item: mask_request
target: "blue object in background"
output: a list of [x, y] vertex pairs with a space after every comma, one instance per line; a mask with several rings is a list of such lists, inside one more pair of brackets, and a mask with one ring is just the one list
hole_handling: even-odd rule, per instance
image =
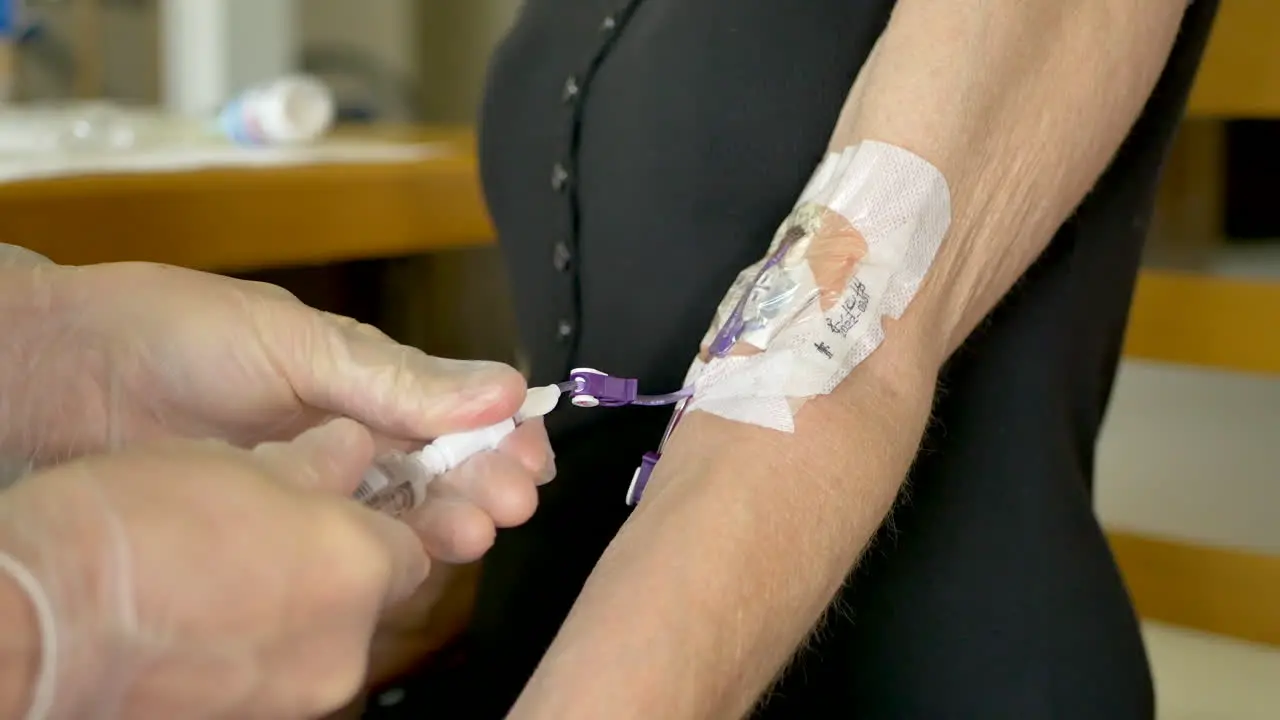
[[25, 0], [0, 0], [0, 38], [20, 43], [39, 39], [42, 28], [39, 24], [23, 24], [21, 8]]
[[12, 38], [20, 32], [19, 27], [19, 5], [24, 0], [0, 0], [0, 38]]

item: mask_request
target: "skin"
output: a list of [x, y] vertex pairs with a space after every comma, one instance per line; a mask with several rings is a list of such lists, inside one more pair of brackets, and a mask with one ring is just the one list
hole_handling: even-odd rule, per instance
[[[380, 615], [419, 587], [432, 558], [447, 563], [472, 563], [492, 545], [497, 528], [522, 524], [537, 508], [537, 486], [555, 475], [551, 452], [542, 422], [526, 422], [494, 451], [478, 455], [433, 482], [427, 502], [399, 523], [371, 512], [348, 499], [377, 452], [419, 446], [439, 435], [473, 429], [510, 417], [524, 400], [524, 378], [507, 366], [436, 359], [391, 340], [374, 328], [308, 308], [281, 288], [153, 264], [123, 263], [68, 269], [8, 245], [0, 250], [0, 457], [17, 459], [38, 472], [0, 495], [0, 551], [33, 572], [54, 605], [59, 636], [76, 642], [58, 654], [58, 712], [75, 718], [110, 702], [140, 717], [314, 717], [348, 701], [363, 681], [368, 645]], [[27, 705], [40, 655], [32, 604], [8, 572], [0, 576], [0, 717], [18, 716]], [[178, 438], [199, 438], [204, 444], [171, 445]]]
[[814, 627], [893, 503], [923, 437], [940, 367], [1041, 252], [1105, 168], [1142, 108], [1172, 47], [1186, 3], [1139, 0], [991, 0], [977, 4], [902, 0], [851, 90], [830, 142], [834, 151], [871, 138], [909, 149], [941, 170], [951, 187], [952, 226], [920, 291], [900, 321], [886, 323], [886, 341], [829, 395], [812, 399], [798, 412], [794, 434], [776, 433], [695, 412], [684, 418], [672, 437], [641, 503], [601, 558], [557, 637], [509, 717], [517, 719], [735, 718], [746, 714]]
[[[345, 418], [312, 429], [290, 443], [267, 443], [249, 452], [216, 442], [166, 441], [144, 450], [84, 458], [35, 475], [0, 497], [0, 546], [38, 578], [54, 614], [57, 633], [54, 717], [311, 717], [339, 706], [363, 683], [367, 642], [382, 608], [407, 596], [426, 577], [431, 561], [409, 527], [344, 499], [374, 456], [374, 441], [366, 429]], [[7, 621], [0, 650], [6, 693], [0, 693], [0, 715], [15, 718], [30, 702], [39, 656], [35, 633], [9, 634]], [[0, 607], [30, 615], [8, 577], [0, 576]]]

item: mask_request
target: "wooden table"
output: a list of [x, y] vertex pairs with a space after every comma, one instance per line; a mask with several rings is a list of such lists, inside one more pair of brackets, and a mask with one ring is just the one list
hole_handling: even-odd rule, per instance
[[331, 263], [336, 261], [401, 256], [490, 242], [493, 235], [478, 183], [473, 133], [463, 128], [381, 132], [398, 139], [441, 144], [444, 154], [421, 161], [83, 177], [0, 185], [0, 239], [38, 251], [61, 263], [81, 264], [123, 260], [146, 260], [216, 271], [229, 271]]

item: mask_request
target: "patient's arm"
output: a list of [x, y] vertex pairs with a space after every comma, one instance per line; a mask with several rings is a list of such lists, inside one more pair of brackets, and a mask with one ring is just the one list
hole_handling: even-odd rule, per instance
[[889, 509], [917, 450], [930, 409], [936, 376], [943, 362], [1032, 262], [1104, 169], [1146, 101], [1172, 45], [1186, 3], [1182, 0], [989, 0], [980, 3], [902, 0], [856, 82], [832, 138], [834, 150], [870, 138], [905, 147], [941, 168], [952, 190], [953, 223], [926, 282], [901, 320], [888, 323], [886, 341], [830, 395], [811, 399], [798, 413], [795, 434], [772, 432], [696, 412], [686, 417], [669, 444], [642, 503], [603, 556], [512, 715], [522, 719], [738, 717], [748, 710], [811, 630]]

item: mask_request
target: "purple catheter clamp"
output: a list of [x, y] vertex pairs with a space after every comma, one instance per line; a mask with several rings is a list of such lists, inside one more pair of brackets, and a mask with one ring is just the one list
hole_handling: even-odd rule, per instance
[[[572, 403], [582, 407], [628, 405], [658, 405], [679, 404], [661, 440], [663, 445], [683, 415], [684, 401], [693, 395], [694, 390], [691, 386], [667, 395], [649, 396], [636, 395], [636, 380], [614, 378], [590, 369], [580, 369], [571, 373], [571, 380], [563, 385], [565, 390], [573, 394]], [[796, 236], [788, 235], [782, 239], [777, 249], [769, 256], [712, 340], [708, 349], [712, 358], [726, 357], [741, 337], [746, 326], [745, 311], [753, 289], [759, 285], [766, 272], [781, 263], [796, 241]], [[660, 452], [647, 452], [634, 474], [626, 498], [627, 504], [632, 507], [639, 502], [649, 479], [661, 456]]]
[[[561, 392], [569, 394], [572, 404], [579, 407], [618, 407], [630, 405], [649, 406], [677, 405], [663, 437], [660, 450], [683, 414], [685, 401], [694, 395], [694, 388], [690, 386], [672, 393], [646, 396], [638, 394], [638, 379], [614, 377], [590, 368], [579, 368], [570, 372], [570, 379], [557, 385]], [[769, 270], [779, 265], [802, 235], [789, 231], [759, 269], [754, 278], [712, 340], [708, 349], [711, 358], [722, 358], [728, 355], [746, 328], [746, 309], [753, 292], [760, 284]], [[639, 502], [649, 479], [661, 456], [661, 450], [646, 453], [634, 474], [627, 495], [627, 504], [632, 507]]]
[[675, 404], [692, 395], [693, 389], [687, 388], [671, 393], [660, 395], [638, 395], [638, 379], [611, 376], [590, 368], [580, 368], [572, 371], [569, 380], [558, 385], [561, 390], [570, 394], [571, 403], [579, 407], [619, 407], [628, 405], [649, 406], [658, 406]]
[[[582, 408], [602, 407], [678, 405], [663, 437], [663, 445], [683, 414], [683, 403], [694, 394], [694, 387], [686, 387], [672, 393], [657, 395], [639, 395], [637, 379], [614, 377], [590, 368], [579, 368], [570, 372], [570, 379], [557, 385], [562, 393], [568, 393], [572, 404]], [[794, 244], [796, 239], [788, 235], [779, 243], [779, 247], [768, 257], [743, 295], [710, 344], [709, 353], [714, 359], [726, 356], [738, 341], [746, 325], [744, 314], [753, 289], [759, 284], [767, 271], [780, 263]], [[627, 496], [627, 504], [633, 506], [639, 502], [648, 481], [661, 456], [660, 450], [645, 454], [632, 479]]]
[[[568, 393], [572, 404], [582, 408], [602, 407], [678, 405], [663, 437], [663, 445], [682, 415], [684, 402], [694, 394], [694, 387], [686, 387], [672, 393], [657, 395], [639, 395], [637, 379], [614, 377], [590, 368], [579, 368], [570, 372], [570, 379], [557, 385], [562, 393]], [[743, 295], [710, 344], [709, 353], [714, 359], [726, 356], [739, 339], [746, 325], [744, 314], [752, 289], [758, 285], [766, 272], [780, 263], [795, 242], [794, 238], [786, 237], [761, 267], [751, 285]], [[661, 456], [660, 450], [645, 454], [633, 476], [626, 500], [630, 507], [639, 502], [649, 479]]]
[[[687, 387], [672, 393], [657, 395], [642, 395], [638, 393], [638, 379], [614, 377], [590, 368], [580, 368], [571, 371], [569, 380], [558, 384], [559, 390], [569, 394], [571, 403], [578, 407], [664, 406], [678, 404], [693, 395], [693, 387]], [[644, 454], [641, 465], [633, 476], [627, 495], [627, 505], [638, 503], [649, 478], [661, 455], [657, 451]]]
[[[557, 385], [561, 392], [569, 394], [573, 405], [586, 408], [596, 407], [649, 406], [678, 405], [663, 437], [663, 445], [682, 415], [685, 401], [694, 394], [694, 387], [687, 387], [672, 393], [648, 396], [638, 394], [638, 379], [614, 377], [590, 368], [580, 368], [572, 371], [568, 380]], [[797, 239], [789, 234], [779, 244], [778, 248], [768, 257], [743, 295], [710, 344], [709, 353], [714, 359], [726, 356], [738, 341], [746, 325], [745, 314], [747, 304], [754, 288], [759, 285], [766, 272], [781, 263]], [[627, 504], [633, 506], [639, 502], [649, 479], [661, 456], [660, 450], [644, 454], [640, 465], [634, 473], [627, 495]]]

